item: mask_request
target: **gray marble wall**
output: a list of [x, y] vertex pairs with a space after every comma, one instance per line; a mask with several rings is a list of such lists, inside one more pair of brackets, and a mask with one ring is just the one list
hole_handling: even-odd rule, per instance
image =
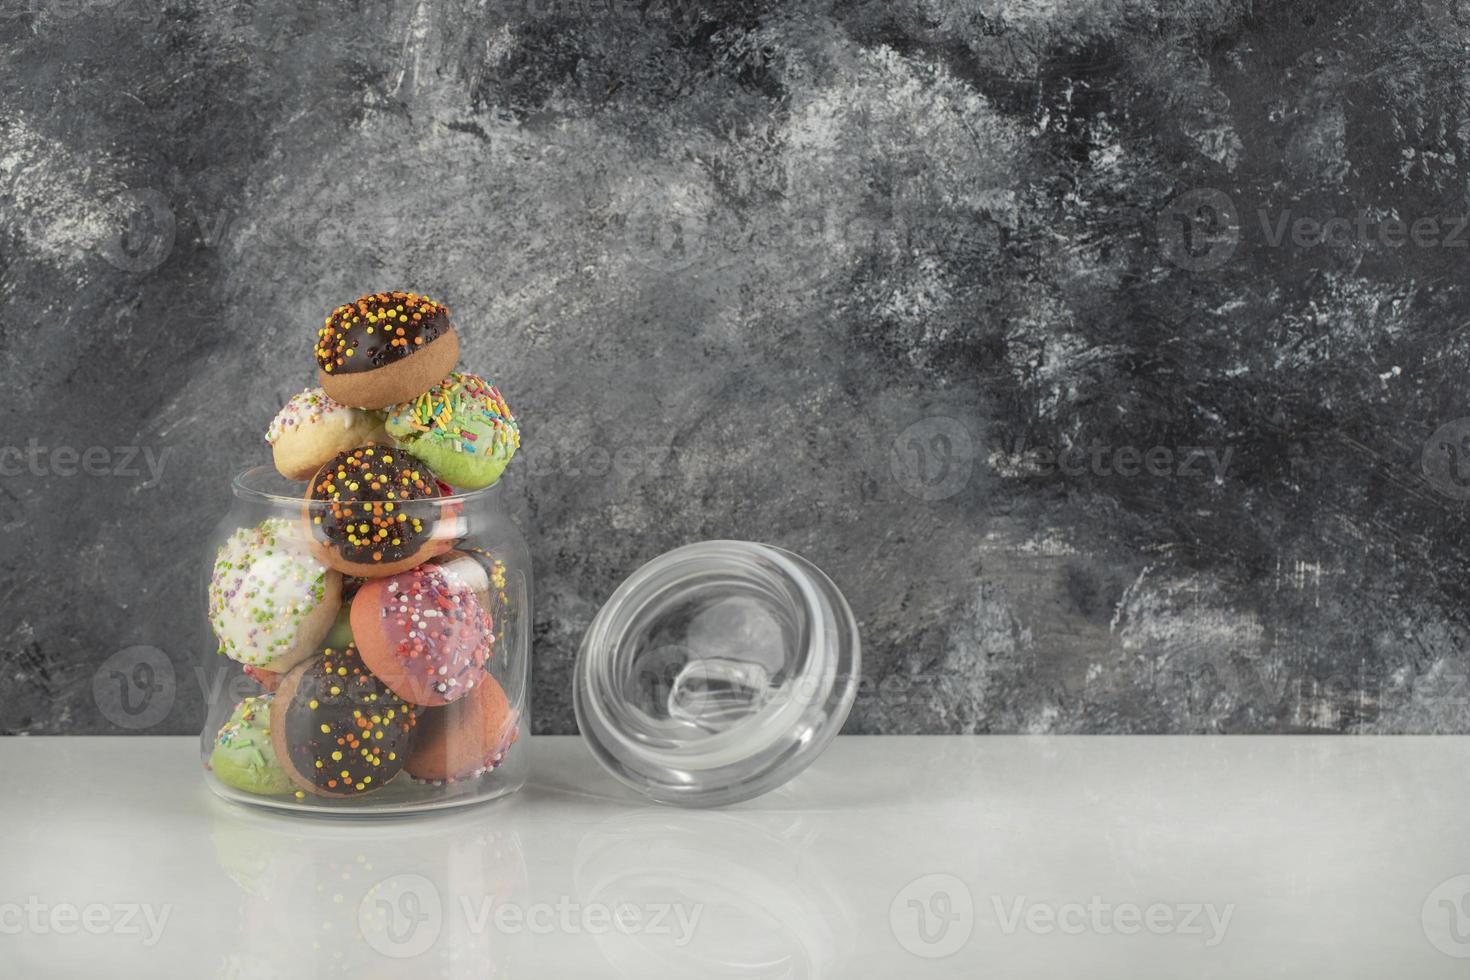
[[[0, 0], [0, 407], [9, 421], [0, 462], [0, 731], [37, 734], [123, 731], [94, 685], [99, 665], [165, 656], [176, 672], [145, 730], [197, 730], [201, 542], [226, 508], [230, 471], [267, 456], [261, 434], [277, 405], [309, 379], [311, 333], [329, 306], [368, 290], [413, 287], [452, 306], [473, 366], [498, 381], [526, 426], [511, 485], [538, 571], [534, 686], [538, 731], [570, 732], [569, 668], [582, 628], [624, 574], [672, 545], [718, 536], [765, 539], [805, 554], [831, 572], [861, 619], [868, 661], [849, 732], [1470, 732], [1466, 533], [1470, 492], [1465, 197], [1470, 144], [1464, 5], [1444, 0], [1321, 2], [1082, 0], [706, 0]], [[647, 450], [639, 466], [610, 467], [610, 452]]]

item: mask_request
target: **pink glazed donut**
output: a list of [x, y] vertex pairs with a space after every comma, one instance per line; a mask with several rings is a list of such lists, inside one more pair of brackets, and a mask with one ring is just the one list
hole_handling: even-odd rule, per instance
[[395, 575], [369, 581], [354, 595], [350, 613], [352, 633], [366, 667], [396, 694], [411, 704], [435, 707], [446, 705], [469, 693], [486, 675], [483, 668], [492, 655], [493, 622], [468, 582], [439, 565], [425, 564]]

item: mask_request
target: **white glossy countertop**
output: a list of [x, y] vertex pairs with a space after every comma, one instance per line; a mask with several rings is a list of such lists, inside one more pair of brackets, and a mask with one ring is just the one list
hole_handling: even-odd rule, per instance
[[843, 737], [794, 784], [756, 801], [720, 811], [684, 812], [640, 803], [601, 773], [577, 738], [532, 738], [533, 782], [511, 799], [444, 815], [379, 821], [284, 817], [215, 800], [200, 776], [194, 738], [0, 738], [0, 975], [20, 977], [669, 977], [1191, 977], [1466, 977], [1470, 968], [1470, 738], [1267, 738]]

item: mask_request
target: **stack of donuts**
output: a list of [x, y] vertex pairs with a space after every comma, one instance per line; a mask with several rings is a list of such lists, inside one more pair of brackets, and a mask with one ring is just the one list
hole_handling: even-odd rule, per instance
[[333, 310], [318, 333], [314, 352], [319, 385], [290, 398], [265, 432], [277, 470], [288, 479], [305, 482], [299, 519], [276, 516], [236, 531], [218, 551], [209, 587], [209, 618], [224, 656], [240, 663], [263, 690], [238, 704], [215, 740], [209, 764], [222, 783], [248, 793], [343, 798], [375, 793], [400, 776], [434, 785], [476, 778], [497, 767], [517, 738], [516, 714], [490, 669], [494, 654], [493, 557], [468, 546], [462, 492], [494, 485], [520, 445], [519, 425], [495, 385], [458, 369], [461, 345], [446, 307], [422, 295], [397, 291], [367, 295]]

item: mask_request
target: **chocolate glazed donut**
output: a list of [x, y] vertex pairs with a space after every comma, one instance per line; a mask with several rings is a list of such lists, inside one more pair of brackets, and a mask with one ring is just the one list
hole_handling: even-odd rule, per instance
[[326, 797], [358, 796], [380, 789], [405, 767], [418, 712], [400, 700], [364, 667], [354, 646], [338, 650], [327, 649], [319, 656], [293, 669], [283, 679], [270, 708], [270, 734], [275, 755], [292, 782], [303, 791]]
[[319, 382], [329, 396], [344, 405], [367, 409], [378, 409], [414, 399], [448, 374], [457, 364], [460, 350], [458, 337], [445, 306], [419, 294], [398, 291], [366, 295], [333, 311], [319, 331], [315, 349]]
[[432, 473], [408, 454], [391, 446], [373, 443], [337, 455], [316, 473], [309, 485], [303, 506], [303, 514], [313, 553], [320, 562], [347, 575], [373, 578], [394, 575], [451, 549], [460, 528], [453, 511], [437, 502], [442, 492]]

